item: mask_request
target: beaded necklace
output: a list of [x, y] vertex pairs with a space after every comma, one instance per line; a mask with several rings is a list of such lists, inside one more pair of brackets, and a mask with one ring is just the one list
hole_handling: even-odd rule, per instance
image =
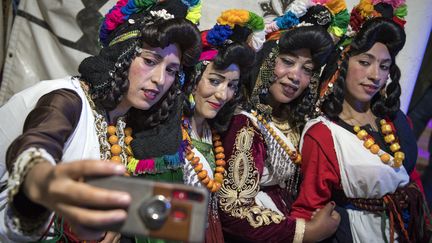
[[384, 139], [386, 143], [390, 144], [390, 149], [394, 154], [392, 160], [389, 154], [380, 149], [379, 145], [375, 143], [375, 141], [372, 136], [370, 136], [366, 130], [362, 129], [358, 126], [353, 126], [353, 129], [359, 139], [364, 141], [363, 146], [370, 151], [370, 152], [379, 156], [382, 162], [396, 168], [398, 168], [402, 165], [405, 158], [405, 154], [400, 150], [401, 148], [397, 138], [396, 137], [393, 132], [392, 126], [383, 118], [380, 122], [381, 128], [381, 132], [384, 136]]
[[212, 179], [208, 176], [208, 172], [203, 168], [203, 164], [200, 162], [200, 158], [196, 156], [192, 150], [193, 148], [193, 144], [189, 134], [192, 129], [189, 121], [187, 118], [183, 118], [182, 133], [184, 139], [188, 141], [188, 144], [185, 151], [186, 155], [186, 158], [194, 169], [196, 173], [198, 178], [203, 185], [207, 187], [207, 189], [213, 193], [219, 191], [224, 178], [223, 174], [225, 170], [224, 166], [226, 165], [224, 150], [222, 146], [221, 137], [213, 129], [212, 131], [213, 151], [215, 155], [216, 163], [215, 161], [216, 166], [214, 172], [214, 178]]
[[266, 119], [264, 119], [262, 115], [258, 114], [256, 111], [252, 111], [251, 113], [258, 121], [264, 125], [264, 127], [268, 130], [271, 135], [276, 141], [284, 150], [289, 156], [291, 160], [292, 161], [296, 164], [301, 164], [302, 159], [300, 153], [299, 153], [295, 150], [291, 150], [288, 145], [284, 142], [269, 124]]

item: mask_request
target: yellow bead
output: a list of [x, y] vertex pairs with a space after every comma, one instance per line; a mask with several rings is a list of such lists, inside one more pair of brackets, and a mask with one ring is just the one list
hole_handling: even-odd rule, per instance
[[215, 181], [221, 183], [223, 182], [223, 175], [220, 173], [215, 173], [214, 178]]
[[390, 155], [386, 153], [385, 153], [381, 155], [380, 158], [383, 163], [387, 164], [390, 160]]
[[387, 124], [387, 121], [385, 119], [381, 119], [380, 122], [381, 125], [383, 125]]
[[218, 173], [224, 173], [225, 171], [224, 167], [220, 166], [218, 166], [215, 168], [215, 172]]
[[112, 145], [110, 150], [113, 155], [119, 155], [121, 153], [121, 149], [122, 150], [120, 145], [116, 144], [114, 145]]
[[399, 160], [395, 159], [394, 162], [393, 167], [398, 168], [402, 166], [403, 160]]
[[394, 143], [390, 145], [390, 149], [392, 152], [396, 152], [400, 150], [400, 146], [399, 143]]
[[366, 130], [363, 129], [361, 130], [357, 133], [357, 137], [361, 140], [364, 140], [365, 137], [369, 135], [368, 134]]
[[396, 138], [395, 138], [394, 134], [388, 134], [390, 135], [386, 135], [384, 138], [385, 142], [388, 143], [393, 143], [391, 142], [395, 141]]
[[373, 145], [375, 144], [375, 142], [372, 138], [368, 138], [364, 143], [363, 145], [368, 149]]
[[397, 160], [402, 160], [402, 162], [405, 158], [405, 156], [403, 152], [399, 151], [394, 154], [394, 159]]
[[381, 130], [383, 134], [387, 134], [392, 133], [392, 129], [390, 125], [388, 124], [383, 125], [381, 126]]
[[116, 132], [116, 127], [112, 125], [110, 125], [109, 127], [108, 125], [107, 131], [109, 135], [114, 135]]
[[353, 127], [354, 131], [355, 133], [356, 131], [356, 133], [360, 131], [360, 127], [359, 126], [355, 126]]
[[118, 142], [118, 137], [116, 135], [112, 135], [108, 138], [108, 142], [112, 145], [119, 143]]
[[377, 144], [375, 144], [370, 147], [370, 151], [374, 154], [377, 154], [379, 152], [380, 148]]
[[258, 115], [257, 118], [259, 121], [262, 121], [263, 117], [260, 115]]
[[126, 128], [125, 128], [124, 132], [126, 136], [132, 136], [132, 128], [128, 127]]
[[131, 136], [126, 136], [124, 141], [125, 141], [126, 144], [129, 145], [133, 139], [133, 137]]

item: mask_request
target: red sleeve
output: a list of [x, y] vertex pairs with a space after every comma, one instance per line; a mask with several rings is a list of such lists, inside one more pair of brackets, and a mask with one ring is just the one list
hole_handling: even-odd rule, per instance
[[[292, 242], [295, 232], [296, 224], [296, 220], [288, 216], [288, 210], [280, 210], [286, 212], [284, 220], [277, 224], [272, 222], [255, 227], [251, 226], [247, 219], [249, 217], [261, 217], [260, 213], [252, 214], [250, 208], [256, 205], [253, 197], [249, 204], [244, 204], [236, 208], [242, 212], [243, 217], [236, 216], [232, 216], [230, 212], [226, 212], [220, 204], [219, 214], [226, 239], [235, 242]], [[249, 118], [243, 115], [236, 115], [231, 122], [229, 129], [223, 136], [223, 144], [227, 162], [234, 156], [237, 156], [238, 151], [235, 145], [237, 136], [242, 129], [246, 127], [252, 128], [254, 132], [252, 144], [250, 150], [253, 160], [253, 170], [249, 170], [249, 174], [257, 170], [259, 175], [257, 179], [259, 180], [262, 174], [266, 155], [266, 146], [259, 130], [254, 126]], [[236, 192], [232, 191], [229, 195], [236, 194], [238, 198], [232, 200], [237, 200], [239, 204], [242, 204], [242, 192]], [[235, 180], [224, 181], [224, 186], [235, 185]], [[229, 174], [232, 170], [227, 163], [227, 171]], [[242, 161], [245, 163], [251, 162], [249, 161]]]
[[323, 123], [318, 123], [311, 127], [305, 134], [301, 151], [303, 160], [301, 169], [303, 178], [298, 197], [293, 205], [291, 213], [291, 217], [310, 219], [311, 215], [315, 210], [322, 207], [331, 200], [334, 190], [341, 190], [340, 177], [340, 173], [333, 141], [330, 130]]

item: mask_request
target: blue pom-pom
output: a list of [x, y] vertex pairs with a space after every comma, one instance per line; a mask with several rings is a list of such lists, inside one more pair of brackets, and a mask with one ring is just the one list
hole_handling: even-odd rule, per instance
[[229, 25], [215, 25], [207, 34], [207, 42], [212, 45], [215, 46], [219, 46], [223, 44], [232, 34], [233, 32]]
[[282, 16], [279, 17], [275, 19], [276, 23], [280, 30], [281, 29], [287, 29], [298, 24], [299, 24], [299, 19], [290, 11], [288, 12]]

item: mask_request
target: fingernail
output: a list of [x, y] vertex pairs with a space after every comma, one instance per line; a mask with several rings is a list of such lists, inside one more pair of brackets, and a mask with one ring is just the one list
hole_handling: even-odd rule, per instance
[[118, 164], [116, 165], [115, 165], [113, 169], [114, 169], [115, 172], [119, 174], [123, 174], [125, 171], [125, 166], [123, 165]]
[[117, 198], [118, 202], [126, 204], [130, 203], [131, 199], [130, 195], [126, 193], [121, 193]]

